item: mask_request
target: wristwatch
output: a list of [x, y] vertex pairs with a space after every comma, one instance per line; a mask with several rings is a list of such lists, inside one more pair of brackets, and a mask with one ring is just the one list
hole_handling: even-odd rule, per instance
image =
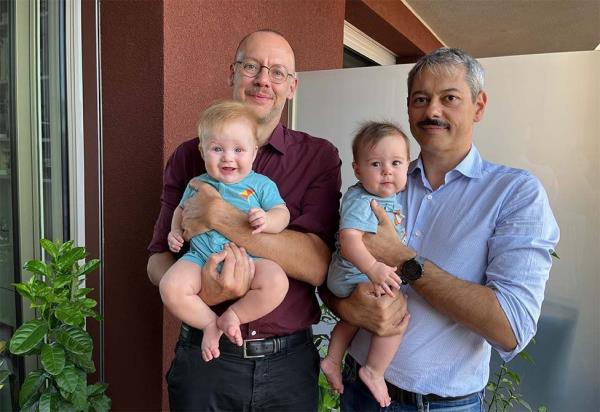
[[426, 259], [422, 256], [416, 255], [415, 257], [406, 261], [399, 269], [399, 275], [401, 279], [403, 284], [408, 284], [413, 282], [417, 280], [422, 277], [424, 268], [424, 264]]

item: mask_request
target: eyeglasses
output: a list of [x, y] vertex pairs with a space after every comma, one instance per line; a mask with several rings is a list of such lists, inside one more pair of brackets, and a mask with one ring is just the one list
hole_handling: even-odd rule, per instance
[[235, 61], [235, 64], [240, 64], [242, 69], [243, 74], [248, 77], [256, 77], [259, 73], [262, 68], [266, 68], [268, 72], [271, 82], [278, 84], [282, 83], [286, 80], [288, 76], [294, 78], [293, 74], [288, 73], [288, 70], [284, 66], [276, 64], [270, 67], [261, 65], [257, 62], [252, 60], [244, 60], [242, 61]]

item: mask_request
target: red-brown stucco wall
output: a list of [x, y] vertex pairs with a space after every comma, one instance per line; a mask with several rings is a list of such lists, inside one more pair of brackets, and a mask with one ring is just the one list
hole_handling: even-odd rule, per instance
[[149, 283], [146, 273], [147, 254], [146, 249], [156, 216], [163, 162], [163, 1], [136, 1], [104, 0], [100, 3], [102, 84], [102, 169], [104, 249], [104, 327], [105, 380], [109, 384], [108, 395], [112, 398], [114, 411], [144, 411], [159, 410], [161, 403], [162, 361], [162, 306], [157, 288]]

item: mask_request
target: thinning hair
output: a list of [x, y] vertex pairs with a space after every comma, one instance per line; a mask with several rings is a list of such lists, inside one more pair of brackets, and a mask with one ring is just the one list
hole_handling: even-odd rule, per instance
[[446, 74], [452, 74], [454, 70], [457, 66], [463, 66], [466, 72], [465, 77], [470, 89], [472, 100], [474, 103], [478, 95], [483, 89], [485, 76], [483, 67], [477, 60], [459, 48], [448, 48], [444, 47], [436, 50], [420, 58], [409, 73], [407, 81], [408, 94], [410, 98], [414, 78], [426, 69], [437, 75], [441, 73]]
[[238, 120], [243, 120], [247, 122], [252, 131], [254, 139], [258, 143], [257, 129], [258, 127], [258, 119], [254, 112], [242, 103], [238, 101], [230, 100], [219, 100], [212, 103], [201, 115], [197, 125], [198, 135], [200, 140], [199, 147], [200, 151], [209, 138], [213, 136], [216, 131], [227, 123]]
[[368, 121], [361, 124], [359, 129], [356, 133], [352, 143], [353, 161], [358, 163], [361, 148], [371, 149], [384, 138], [391, 135], [398, 135], [402, 137], [406, 145], [407, 153], [407, 159], [410, 159], [410, 145], [408, 137], [406, 135], [398, 125], [392, 122], [382, 122]]
[[240, 54], [242, 50], [245, 43], [249, 37], [256, 33], [271, 33], [277, 35], [283, 39], [287, 42], [292, 52], [292, 56], [295, 67], [295, 52], [293, 48], [289, 42], [281, 32], [268, 28], [263, 28], [258, 30], [257, 30], [247, 34], [247, 35], [242, 38], [237, 47], [234, 56], [234, 61], [237, 61], [241, 59]]

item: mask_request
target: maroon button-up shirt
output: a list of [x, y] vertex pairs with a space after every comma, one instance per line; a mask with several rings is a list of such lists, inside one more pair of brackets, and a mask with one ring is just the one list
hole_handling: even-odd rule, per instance
[[[332, 248], [339, 221], [338, 215], [341, 181], [341, 161], [336, 147], [326, 140], [314, 137], [302, 132], [291, 130], [282, 125], [278, 125], [273, 132], [268, 143], [259, 149], [253, 168], [256, 172], [266, 175], [275, 182], [290, 212], [290, 222], [288, 229], [317, 235]], [[153, 238], [147, 250], [152, 253], [168, 251], [167, 236], [170, 230], [173, 212], [178, 205], [187, 184], [192, 178], [206, 172], [204, 164], [198, 149], [199, 138], [195, 138], [181, 144], [168, 161], [164, 172], [160, 214], [154, 228]], [[283, 301], [273, 312], [258, 320], [242, 326], [243, 338], [255, 338], [289, 334], [308, 327], [319, 321], [320, 313], [313, 286], [289, 277], [289, 290]], [[228, 304], [223, 304], [213, 308], [217, 313], [221, 313]], [[249, 331], [256, 331], [256, 334], [249, 336]]]

